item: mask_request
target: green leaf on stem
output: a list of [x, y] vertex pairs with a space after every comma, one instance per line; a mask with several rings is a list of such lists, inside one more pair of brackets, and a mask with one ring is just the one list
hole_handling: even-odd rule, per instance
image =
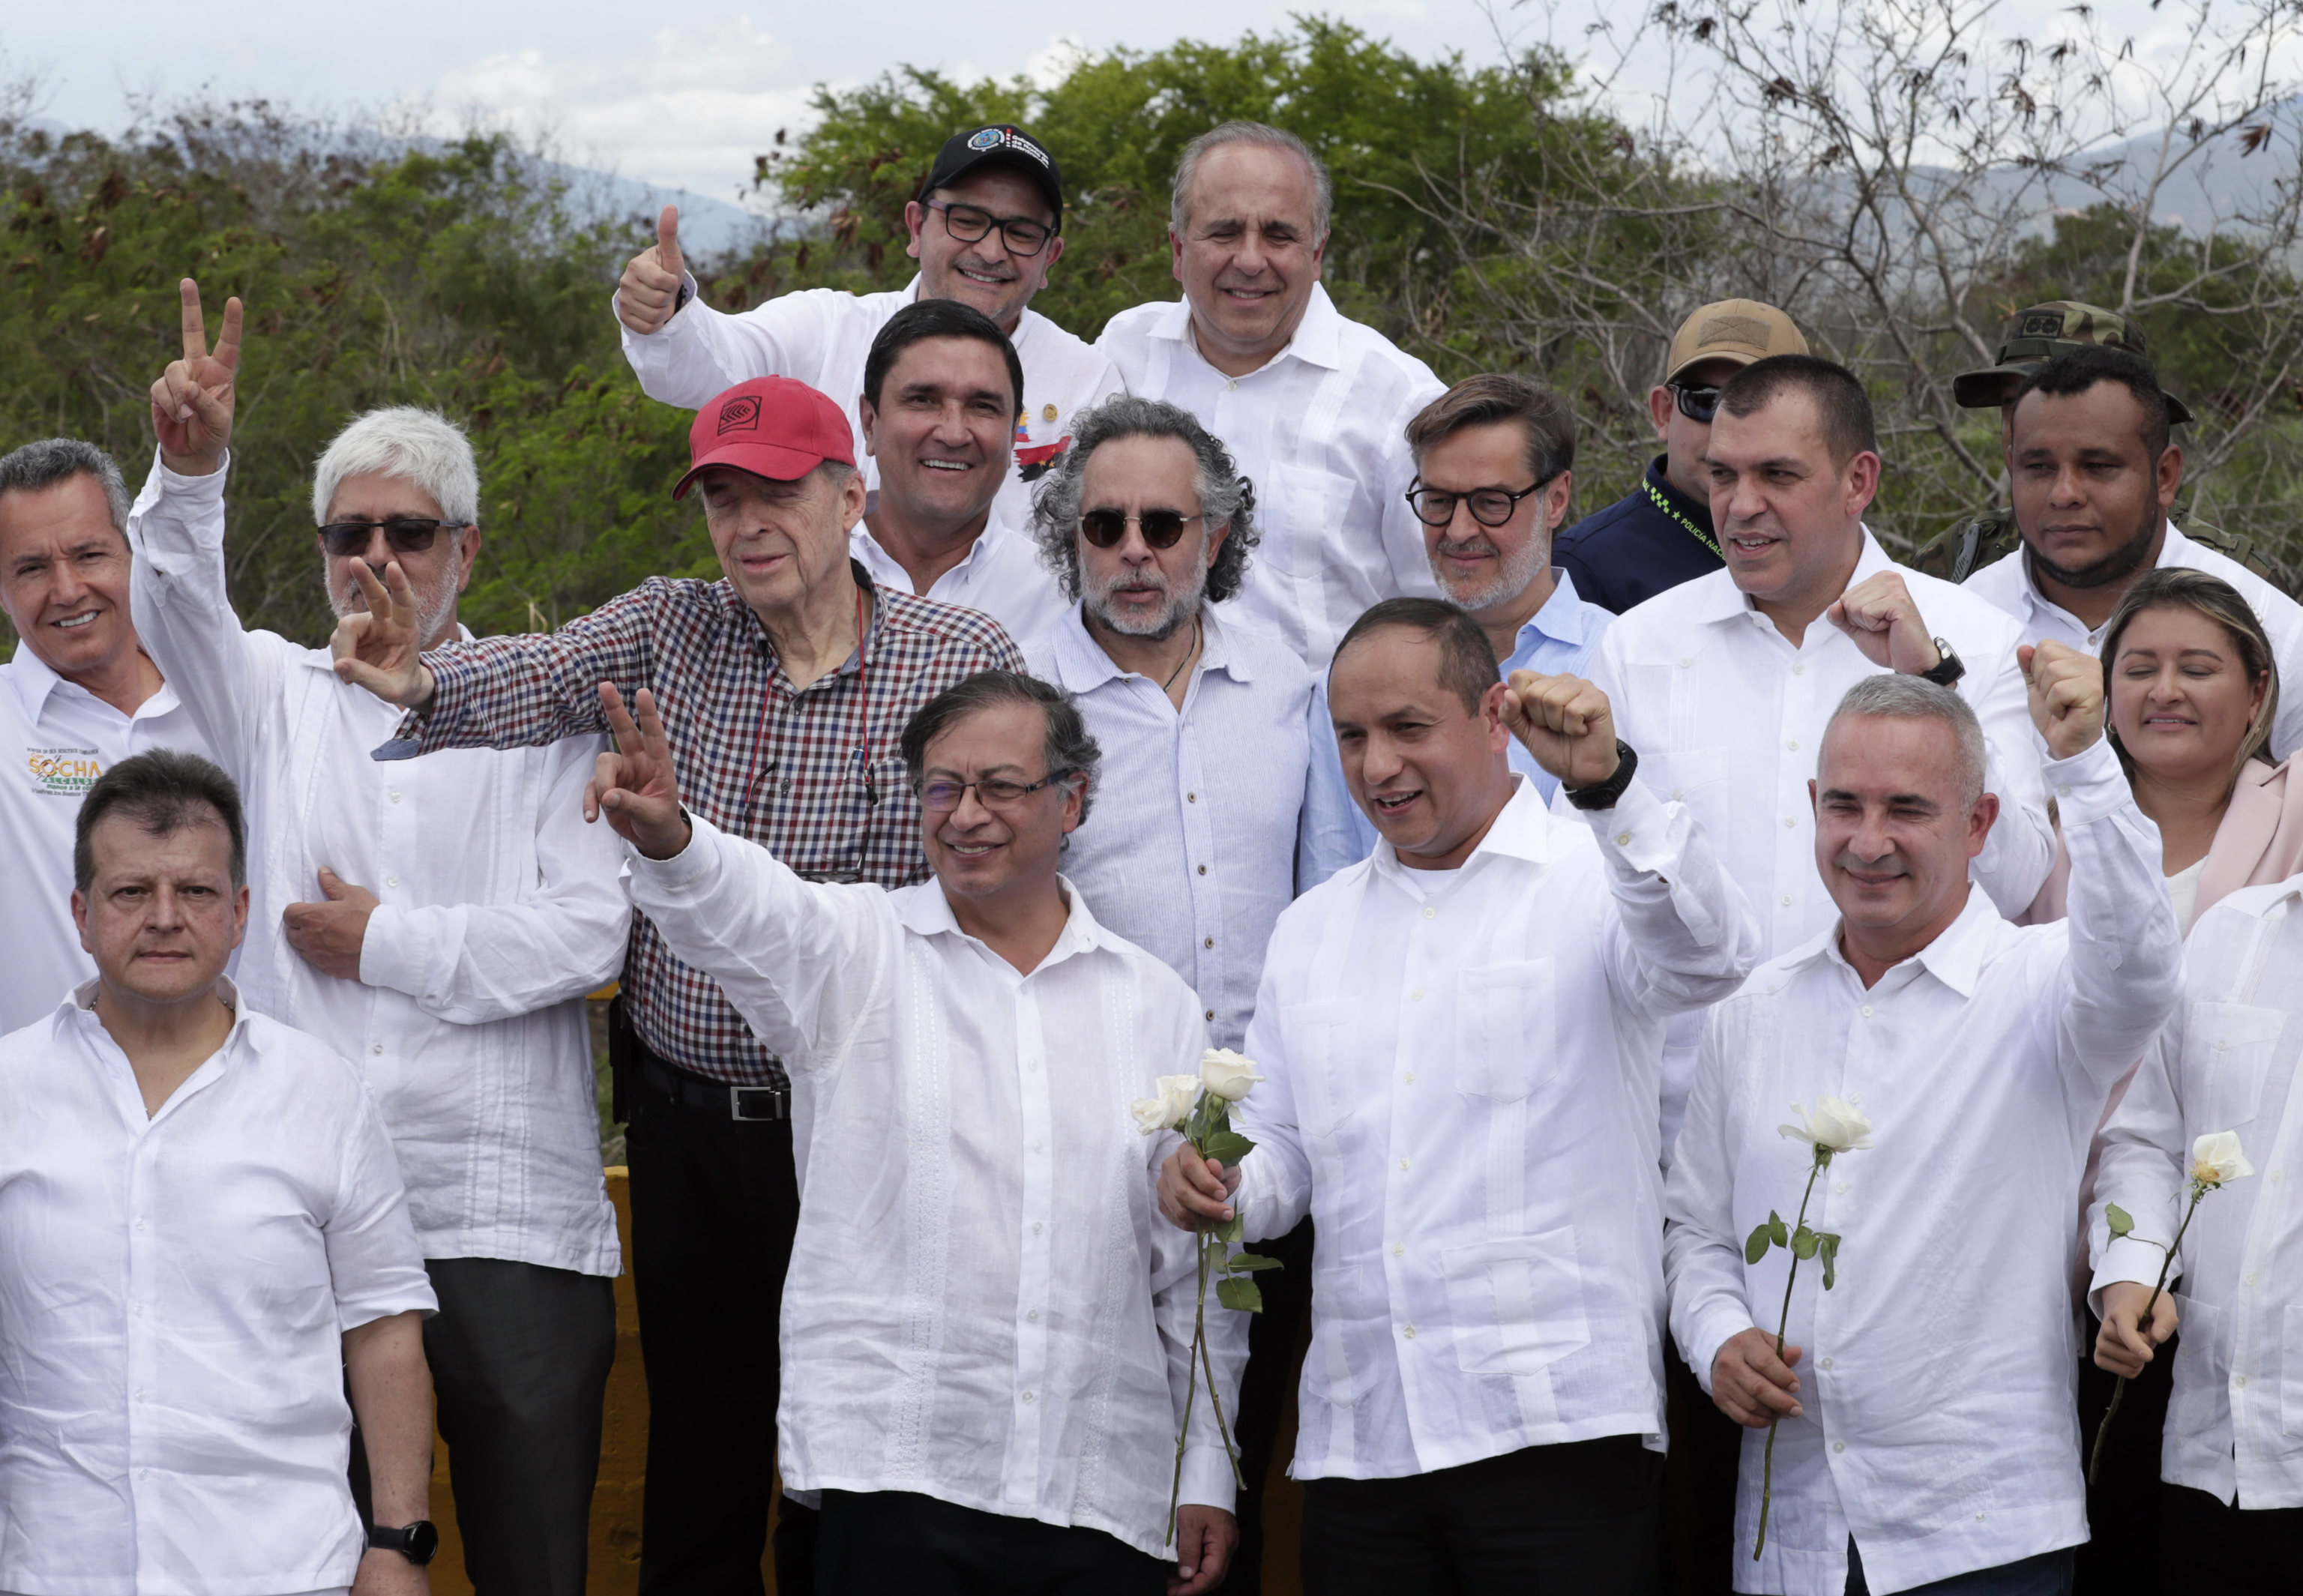
[[2134, 1222], [2130, 1214], [2115, 1203], [2107, 1203], [2105, 1212], [2106, 1224], [2109, 1235], [2113, 1237], [2125, 1237], [2133, 1231]]
[[1764, 1221], [1753, 1230], [1747, 1241], [1744, 1253], [1748, 1265], [1756, 1265], [1765, 1255], [1772, 1244], [1770, 1226]]
[[1223, 1306], [1239, 1311], [1261, 1313], [1263, 1306], [1260, 1288], [1253, 1279], [1226, 1278], [1218, 1283], [1218, 1297]]
[[1274, 1258], [1242, 1252], [1234, 1254], [1227, 1260], [1227, 1267], [1233, 1272], [1251, 1272], [1267, 1270], [1284, 1269], [1282, 1262]]
[[1802, 1261], [1813, 1258], [1817, 1254], [1818, 1244], [1818, 1234], [1802, 1223], [1792, 1237], [1791, 1248], [1795, 1257]]
[[1818, 1254], [1822, 1261], [1824, 1289], [1830, 1290], [1835, 1284], [1835, 1261], [1842, 1237], [1835, 1233], [1818, 1233], [1816, 1238]]
[[1787, 1246], [1789, 1243], [1789, 1228], [1779, 1213], [1772, 1210], [1767, 1225], [1771, 1242], [1776, 1246]]
[[1227, 1169], [1236, 1168], [1240, 1161], [1255, 1145], [1252, 1141], [1234, 1131], [1226, 1128], [1212, 1132], [1199, 1148], [1202, 1157], [1220, 1161]]
[[1236, 1212], [1232, 1219], [1222, 1222], [1206, 1234], [1228, 1244], [1236, 1244], [1244, 1240], [1244, 1214]]

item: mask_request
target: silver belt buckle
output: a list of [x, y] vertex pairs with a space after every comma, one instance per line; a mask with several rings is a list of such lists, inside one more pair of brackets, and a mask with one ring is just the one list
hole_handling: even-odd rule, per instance
[[[730, 1118], [739, 1121], [772, 1121], [785, 1118], [782, 1090], [775, 1087], [737, 1085], [729, 1086]], [[761, 1104], [763, 1099], [768, 1112], [750, 1111]]]

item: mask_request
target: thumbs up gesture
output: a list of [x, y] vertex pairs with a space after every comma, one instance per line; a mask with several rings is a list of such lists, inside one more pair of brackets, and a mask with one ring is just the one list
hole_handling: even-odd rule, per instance
[[668, 205], [663, 207], [657, 224], [658, 243], [633, 257], [620, 277], [615, 303], [618, 318], [633, 332], [645, 336], [660, 331], [670, 322], [677, 308], [686, 269], [678, 238], [679, 207]]
[[152, 416], [164, 465], [183, 476], [214, 473], [228, 446], [234, 415], [236, 375], [243, 324], [241, 301], [235, 297], [226, 300], [223, 325], [213, 352], [209, 350], [197, 283], [188, 277], [181, 281], [182, 358], [171, 363], [150, 390]]

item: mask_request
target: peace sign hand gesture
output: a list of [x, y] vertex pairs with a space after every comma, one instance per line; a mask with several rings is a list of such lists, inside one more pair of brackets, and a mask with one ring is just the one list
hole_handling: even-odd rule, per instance
[[635, 697], [638, 716], [637, 725], [612, 682], [602, 681], [598, 691], [616, 750], [597, 755], [595, 776], [584, 794], [584, 813], [586, 822], [596, 822], [604, 813], [612, 828], [650, 859], [669, 859], [684, 851], [692, 837], [693, 827], [683, 809], [669, 742], [651, 690], [641, 688]]
[[235, 382], [243, 321], [242, 302], [235, 296], [226, 301], [223, 327], [213, 353], [208, 349], [198, 286], [193, 279], [181, 280], [183, 358], [172, 363], [151, 388], [153, 418], [164, 466], [181, 475], [208, 475], [217, 469], [230, 440], [235, 404]]

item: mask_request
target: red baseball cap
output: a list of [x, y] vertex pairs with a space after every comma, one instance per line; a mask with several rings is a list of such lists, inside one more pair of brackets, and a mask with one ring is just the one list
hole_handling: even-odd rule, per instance
[[673, 498], [683, 499], [699, 471], [710, 466], [729, 466], [774, 480], [789, 481], [804, 477], [827, 460], [855, 465], [853, 435], [846, 417], [833, 401], [816, 389], [791, 378], [772, 376], [749, 380], [721, 393], [699, 410], [690, 430], [691, 466], [674, 488]]

